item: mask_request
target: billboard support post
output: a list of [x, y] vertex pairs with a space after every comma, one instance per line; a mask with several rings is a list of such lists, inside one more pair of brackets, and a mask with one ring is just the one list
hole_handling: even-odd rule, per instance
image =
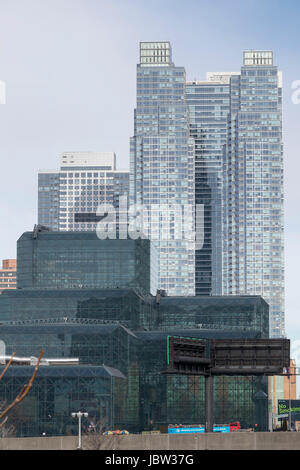
[[214, 379], [212, 375], [208, 375], [206, 376], [205, 377], [205, 415], [206, 419], [205, 428], [205, 432], [213, 432], [214, 419], [213, 418], [214, 412], [213, 408], [214, 400], [214, 389], [213, 387], [214, 383]]

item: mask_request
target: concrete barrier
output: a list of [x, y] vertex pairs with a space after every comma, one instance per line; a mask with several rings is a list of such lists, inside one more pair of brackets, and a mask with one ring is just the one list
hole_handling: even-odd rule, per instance
[[[254, 433], [240, 433], [225, 434], [220, 433], [185, 435], [167, 435], [167, 434], [111, 436], [101, 436], [99, 441], [94, 438], [91, 440], [83, 436], [83, 450], [147, 450], [174, 451], [187, 450], [191, 451], [202, 450], [296, 450], [300, 449], [300, 433], [294, 432]], [[50, 437], [28, 438], [4, 438], [0, 439], [0, 450], [76, 450], [78, 443], [78, 437]]]
[[107, 450], [204, 450], [293, 450], [300, 449], [300, 433], [291, 432], [259, 433], [237, 433], [226, 434], [220, 433], [185, 435], [139, 435], [117, 436], [105, 436], [101, 443], [100, 449]]
[[61, 436], [63, 437], [50, 437], [28, 438], [0, 438], [0, 450], [75, 450], [78, 444], [78, 437]]

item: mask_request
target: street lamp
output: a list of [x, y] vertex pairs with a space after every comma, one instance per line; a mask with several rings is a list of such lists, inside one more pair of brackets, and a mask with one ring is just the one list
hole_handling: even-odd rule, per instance
[[82, 417], [88, 417], [88, 413], [78, 411], [80, 412], [74, 413], [72, 413], [72, 418], [78, 418], [79, 429], [78, 434], [79, 441], [78, 444], [78, 450], [81, 450], [81, 423]]

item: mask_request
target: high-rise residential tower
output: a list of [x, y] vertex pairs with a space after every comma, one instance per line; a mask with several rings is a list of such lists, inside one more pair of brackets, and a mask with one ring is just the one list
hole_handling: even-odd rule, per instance
[[281, 74], [273, 63], [273, 53], [269, 51], [244, 51], [244, 63], [240, 72], [207, 73], [206, 81], [187, 82], [187, 101], [189, 109], [190, 134], [195, 140], [195, 188], [196, 204], [204, 205], [204, 243], [202, 249], [195, 252], [195, 286], [197, 295], [227, 294], [232, 295], [254, 294], [262, 295], [270, 305], [270, 334], [274, 337], [284, 336], [284, 275], [283, 246], [283, 163], [282, 140], [282, 85]]
[[140, 62], [137, 66], [137, 100], [134, 124], [134, 135], [131, 140], [130, 187], [130, 202], [146, 209], [148, 214], [147, 229], [159, 252], [158, 286], [170, 295], [193, 295], [195, 291], [194, 254], [194, 247], [189, 234], [178, 233], [178, 229], [185, 215], [184, 225], [191, 216], [190, 229], [192, 224], [194, 205], [194, 141], [189, 137], [188, 110], [186, 99], [185, 68], [173, 65], [171, 46], [169, 42], [140, 42]]
[[204, 242], [202, 248], [195, 251], [195, 295], [220, 295], [222, 291], [222, 210], [223, 188], [223, 148], [226, 142], [227, 130], [227, 119], [230, 108], [230, 77], [236, 73], [207, 73], [207, 79], [203, 81], [193, 81], [187, 82], [187, 101], [189, 109], [190, 135], [195, 139], [195, 203], [204, 206]]
[[129, 171], [116, 170], [116, 155], [112, 152], [66, 152], [61, 155], [60, 171], [40, 171], [38, 187], [39, 191], [38, 204], [38, 223], [53, 230], [64, 231], [91, 231], [95, 229], [99, 220], [97, 214], [98, 206], [107, 204], [118, 208], [120, 196], [129, 196]]
[[244, 51], [244, 62], [239, 75], [230, 78], [230, 111], [228, 117], [227, 141], [224, 151], [223, 196], [223, 293], [236, 295], [247, 294], [261, 295], [270, 305], [270, 334], [273, 338], [285, 335], [284, 318], [284, 251], [283, 216], [283, 155], [282, 132], [282, 85], [281, 74], [273, 63], [273, 53], [269, 51]]

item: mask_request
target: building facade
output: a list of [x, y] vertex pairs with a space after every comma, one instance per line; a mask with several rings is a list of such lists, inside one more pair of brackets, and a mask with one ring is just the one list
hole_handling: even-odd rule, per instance
[[18, 289], [29, 288], [53, 288], [68, 289], [81, 288], [85, 289], [94, 288], [121, 288], [136, 287], [155, 294], [157, 289], [157, 251], [149, 240], [139, 239], [135, 240], [129, 239], [110, 239], [100, 240], [95, 232], [67, 232], [37, 231], [24, 233], [17, 242], [18, 265], [17, 278]]
[[[186, 100], [185, 69], [173, 65], [171, 46], [169, 42], [141, 42], [140, 47], [140, 62], [137, 67], [137, 100], [134, 118], [134, 134], [130, 143], [130, 203], [142, 208], [144, 215], [147, 211], [147, 224], [143, 218], [143, 229], [154, 242], [157, 247], [159, 255], [158, 284], [160, 289], [167, 291], [168, 295], [193, 295], [195, 291], [194, 248], [191, 234], [193, 230], [194, 190], [194, 141], [189, 137], [188, 116], [188, 108]], [[187, 232], [181, 227], [184, 214]]]
[[102, 217], [100, 207], [111, 206], [118, 210], [120, 197], [129, 195], [129, 171], [116, 170], [116, 155], [112, 152], [66, 152], [61, 155], [60, 170], [56, 172], [52, 171], [40, 171], [38, 178], [38, 224], [59, 231], [88, 231], [95, 230]]
[[267, 304], [260, 296], [226, 296], [164, 297], [160, 299], [136, 288], [119, 288], [110, 289], [106, 288], [88, 289], [26, 288], [13, 291], [7, 291], [2, 294], [0, 304], [0, 318], [3, 323], [12, 322], [16, 324], [25, 325], [31, 322], [67, 324], [71, 322], [87, 322], [91, 320], [108, 323], [119, 322], [127, 328], [136, 331], [166, 331], [177, 328], [186, 331], [186, 335], [190, 337], [190, 330], [195, 329], [210, 331], [224, 331], [224, 336], [234, 332], [244, 332], [264, 338], [269, 338], [269, 309]]
[[285, 335], [284, 316], [284, 258], [283, 215], [283, 155], [282, 132], [282, 91], [281, 74], [273, 63], [273, 53], [269, 51], [245, 51], [244, 56], [244, 64], [239, 75], [230, 78], [230, 112], [228, 116], [227, 141], [224, 152], [224, 165], [223, 188], [224, 193], [223, 230], [223, 293], [231, 295], [244, 294], [260, 294], [270, 304], [270, 337], [281, 337]]
[[283, 169], [282, 117], [282, 75], [273, 63], [273, 53], [269, 51], [245, 51], [243, 65], [240, 72], [208, 72], [206, 81], [187, 82], [187, 100], [189, 107], [190, 135], [195, 139], [195, 188], [196, 204], [204, 205], [204, 243], [202, 249], [195, 252], [196, 295], [214, 295], [222, 293], [228, 295], [258, 294], [263, 296], [270, 305], [270, 333], [272, 337], [285, 336], [284, 312]]
[[0, 294], [1, 294], [3, 290], [10, 289], [16, 289], [17, 266], [17, 261], [14, 259], [8, 259], [2, 261], [2, 269], [0, 269]]
[[230, 77], [235, 73], [208, 73], [206, 81], [191, 81], [186, 83], [187, 101], [189, 109], [189, 122], [190, 134], [195, 142], [195, 204], [204, 206], [204, 224], [195, 229], [201, 231], [204, 225], [204, 239], [203, 246], [195, 251], [195, 295], [220, 295], [222, 291], [222, 211], [223, 195], [223, 148], [226, 143], [227, 131], [227, 119], [230, 108]]
[[[120, 371], [103, 365], [97, 366], [89, 365], [69, 366], [40, 366], [37, 377], [29, 394], [10, 414], [10, 422], [16, 437], [65, 436], [78, 434], [78, 420], [72, 418], [71, 413], [80, 410], [85, 410], [89, 416], [82, 421], [82, 430], [85, 435], [95, 424], [103, 426], [104, 429], [111, 429], [120, 422], [119, 398], [124, 388], [123, 384], [125, 377]], [[35, 367], [25, 366], [11, 366], [5, 374], [5, 385], [0, 386], [0, 399], [10, 404], [20, 392], [25, 383], [29, 381]]]

